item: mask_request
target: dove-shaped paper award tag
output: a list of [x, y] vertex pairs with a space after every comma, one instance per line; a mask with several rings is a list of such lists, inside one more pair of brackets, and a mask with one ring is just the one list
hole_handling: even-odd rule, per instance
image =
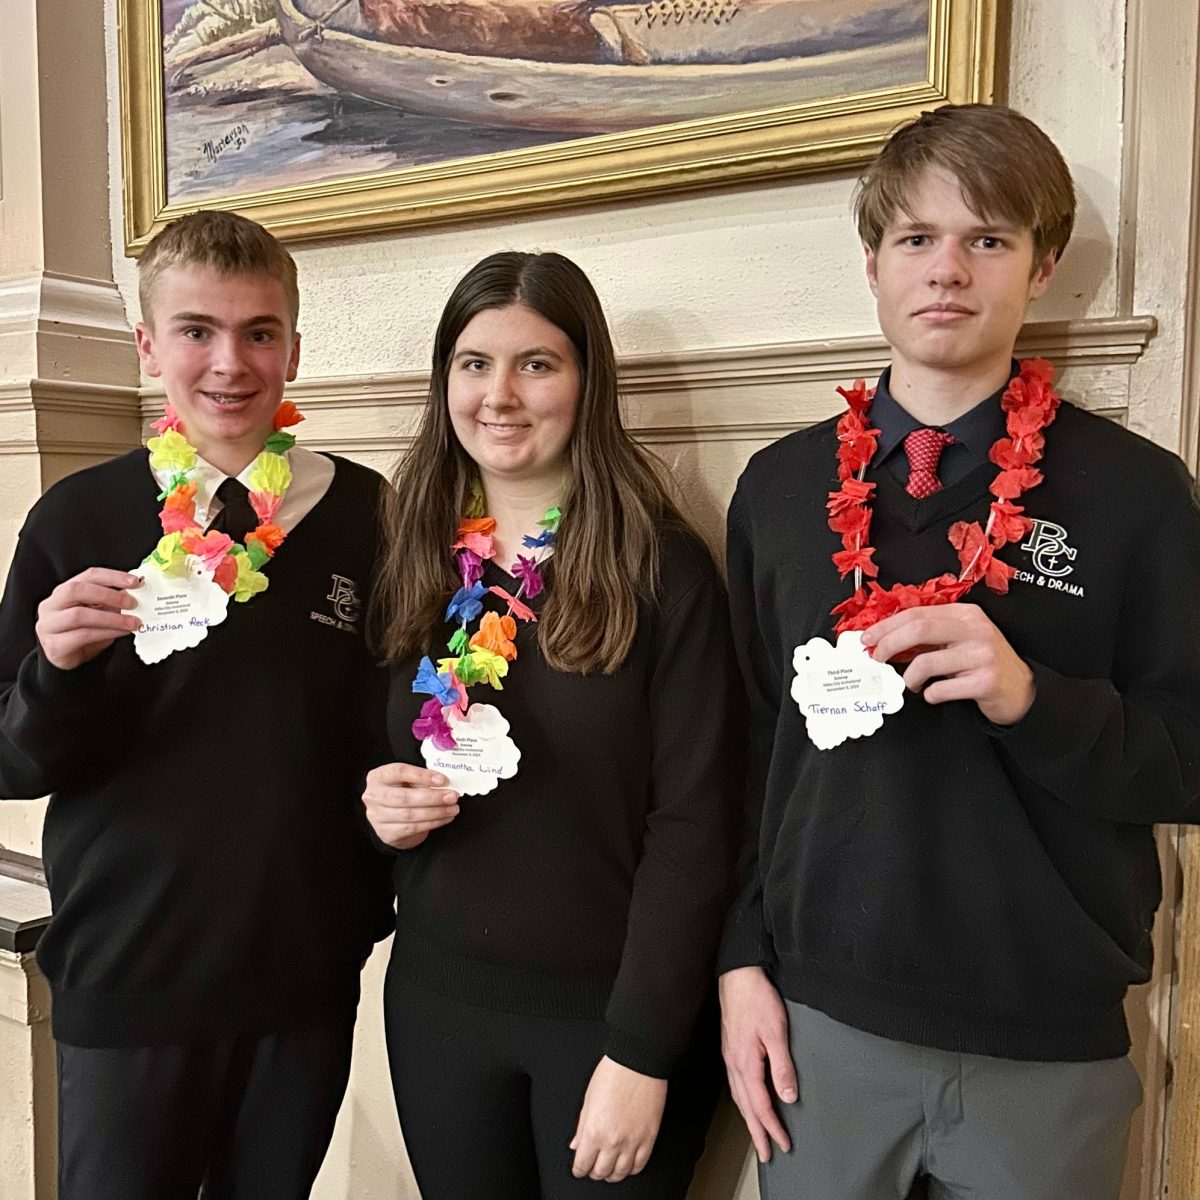
[[789, 691], [805, 719], [808, 736], [817, 749], [833, 749], [849, 738], [869, 737], [882, 726], [884, 715], [897, 712], [903, 705], [904, 684], [901, 676], [890, 664], [877, 662], [869, 656], [858, 631], [846, 631], [839, 635], [836, 646], [816, 636], [794, 650], [793, 663], [796, 674]]
[[142, 585], [130, 591], [137, 605], [126, 614], [140, 618], [143, 627], [134, 633], [134, 649], [141, 661], [149, 665], [163, 660], [175, 651], [195, 647], [206, 637], [210, 627], [221, 624], [226, 618], [229, 595], [214, 581], [212, 572], [205, 569], [197, 556], [189, 555], [186, 560], [186, 571], [178, 576], [170, 576], [161, 571], [140, 566], [130, 572], [143, 578]]
[[495, 789], [501, 779], [508, 779], [516, 774], [521, 753], [512, 738], [508, 736], [509, 724], [497, 708], [489, 704], [471, 703], [464, 714], [450, 708], [447, 717], [456, 746], [449, 749], [438, 749], [431, 738], [425, 738], [420, 745], [428, 769], [439, 772], [447, 778], [449, 788], [462, 794], [483, 795]]

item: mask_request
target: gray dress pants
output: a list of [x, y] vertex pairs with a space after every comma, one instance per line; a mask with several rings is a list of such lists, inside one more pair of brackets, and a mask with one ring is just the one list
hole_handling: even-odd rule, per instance
[[1141, 1101], [1141, 1084], [1128, 1058], [1086, 1062], [1027, 1062], [940, 1051], [888, 1040], [850, 1028], [811, 1008], [787, 1002], [791, 1049], [799, 1080], [799, 1101], [778, 1106], [793, 1145], [788, 1154], [778, 1152], [758, 1171], [762, 1200], [905, 1200], [918, 1177], [926, 1175], [929, 1200], [1118, 1200], [1131, 1118]]

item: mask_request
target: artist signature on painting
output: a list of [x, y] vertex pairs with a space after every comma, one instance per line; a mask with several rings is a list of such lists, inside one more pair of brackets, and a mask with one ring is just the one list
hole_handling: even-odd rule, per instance
[[226, 152], [230, 150], [239, 150], [248, 145], [250, 138], [250, 131], [247, 124], [241, 122], [229, 129], [219, 138], [206, 140], [200, 147], [201, 151], [209, 163], [213, 164]]

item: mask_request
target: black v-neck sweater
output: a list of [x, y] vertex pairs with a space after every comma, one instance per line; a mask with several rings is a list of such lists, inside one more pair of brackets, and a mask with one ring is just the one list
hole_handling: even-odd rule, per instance
[[[1122, 1005], [1127, 988], [1150, 976], [1152, 919], [1161, 894], [1152, 823], [1200, 820], [1200, 510], [1185, 469], [1176, 457], [1102, 419], [1064, 403], [1046, 437], [1043, 483], [1022, 498], [1035, 530], [1000, 553], [1019, 573], [1006, 596], [977, 585], [965, 600], [981, 606], [1035, 673], [1036, 699], [1024, 720], [1006, 730], [990, 725], [971, 702], [930, 705], [912, 693], [874, 736], [820, 752], [808, 742], [801, 713], [789, 695], [794, 647], [814, 636], [833, 637], [830, 609], [850, 593], [830, 562], [841, 541], [826, 525], [825, 499], [837, 487], [832, 420], [784, 439], [754, 456], [741, 479], [729, 515], [729, 582], [735, 639], [753, 710], [748, 816], [739, 900], [728, 922], [720, 967], [766, 964], [784, 995], [873, 1034], [942, 1049], [1035, 1060], [1089, 1060], [1121, 1055], [1129, 1046]], [[953, 520], [985, 521], [996, 467], [986, 464], [925, 501], [909, 497], [887, 468], [867, 473], [878, 484], [871, 537], [883, 587], [959, 570], [946, 530]]]
[[52, 796], [44, 828], [44, 854], [54, 914], [37, 954], [52, 987], [54, 1036], [80, 1047], [152, 1044], [275, 1031], [353, 1011], [361, 961], [392, 923], [386, 875], [366, 836], [359, 800], [364, 772], [381, 758], [384, 674], [365, 650], [360, 625], [379, 541], [376, 513], [382, 481], [375, 473], [341, 458], [327, 493], [296, 526], [265, 570], [271, 585], [248, 603], [230, 602], [227, 619], [199, 645], [149, 667], [137, 660], [128, 636], [78, 670], [58, 671], [39, 651], [34, 632], [37, 606], [60, 582], [93, 565], [127, 570], [141, 561], [160, 535], [155, 483], [142, 449], [58, 482], [34, 507], [22, 531], [0, 611], [0, 796]]
[[[632, 1069], [665, 1078], [690, 1041], [698, 1011], [713, 982], [713, 963], [729, 892], [738, 810], [738, 689], [724, 592], [708, 552], [689, 534], [669, 529], [662, 538], [661, 588], [655, 602], [642, 602], [632, 651], [612, 675], [557, 672], [541, 656], [534, 624], [521, 623], [516, 640], [518, 655], [499, 692], [482, 685], [471, 689], [471, 702], [494, 704], [508, 721], [521, 755], [518, 773], [485, 796], [463, 796], [458, 818], [397, 859], [398, 925], [391, 970], [408, 981], [470, 1004], [533, 1016], [606, 1018], [611, 1032], [604, 1053]], [[397, 759], [423, 764], [411, 724], [426, 696], [411, 693], [415, 660], [393, 671], [388, 727]], [[556, 584], [553, 559], [545, 572], [547, 589], [529, 605], [539, 613]], [[483, 581], [513, 590], [514, 581], [490, 562]], [[503, 612], [503, 603], [489, 595], [486, 606]]]

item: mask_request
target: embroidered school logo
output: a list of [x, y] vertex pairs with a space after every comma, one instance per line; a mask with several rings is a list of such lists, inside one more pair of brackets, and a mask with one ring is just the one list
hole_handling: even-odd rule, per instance
[[361, 602], [358, 595], [356, 581], [334, 573], [331, 577], [331, 590], [325, 598], [331, 603], [333, 615], [315, 611], [310, 612], [310, 619], [349, 632], [356, 632], [356, 626], [361, 613]]
[[327, 598], [332, 601], [335, 613], [339, 619], [351, 623], [357, 622], [361, 608], [355, 581], [335, 574], [332, 576], [333, 588]]
[[1076, 558], [1077, 550], [1067, 544], [1068, 531], [1058, 524], [1034, 518], [1028, 541], [1022, 544], [1021, 549], [1030, 551], [1033, 567], [1045, 576], [1055, 578], [1064, 577], [1073, 571], [1072, 563]]
[[1068, 531], [1058, 523], [1034, 518], [1028, 538], [1019, 548], [1029, 553], [1033, 571], [1017, 569], [1015, 577], [1018, 581], [1080, 597], [1086, 594], [1083, 586], [1065, 580], [1074, 570], [1078, 550], [1067, 543]]

